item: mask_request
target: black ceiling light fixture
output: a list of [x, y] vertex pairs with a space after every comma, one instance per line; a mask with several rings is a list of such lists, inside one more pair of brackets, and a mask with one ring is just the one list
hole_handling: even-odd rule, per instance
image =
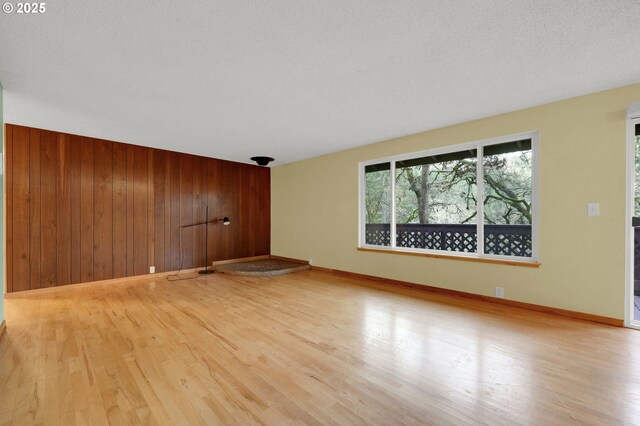
[[270, 162], [274, 161], [274, 158], [263, 156], [253, 156], [255, 157], [251, 157], [251, 160], [256, 162], [258, 165], [263, 166], [267, 166]]

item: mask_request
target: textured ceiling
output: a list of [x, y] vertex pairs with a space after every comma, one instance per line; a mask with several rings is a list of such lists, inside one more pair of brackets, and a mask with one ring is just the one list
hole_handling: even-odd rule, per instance
[[521, 1], [293, 0], [247, 1], [192, 0], [187, 2], [60, 0], [47, 2], [44, 15], [0, 14], [0, 79], [5, 89], [5, 121], [55, 130], [245, 162], [253, 155], [274, 156], [277, 165], [365, 144], [583, 94], [639, 82], [640, 0], [596, 1]]

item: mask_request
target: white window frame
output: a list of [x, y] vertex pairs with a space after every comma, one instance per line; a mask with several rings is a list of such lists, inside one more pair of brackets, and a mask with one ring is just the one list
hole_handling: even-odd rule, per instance
[[632, 225], [632, 216], [634, 215], [635, 181], [635, 126], [640, 123], [640, 103], [630, 104], [627, 111], [626, 130], [626, 204], [625, 227], [625, 314], [624, 323], [626, 327], [640, 329], [640, 321], [634, 320], [634, 229]]
[[[402, 252], [437, 254], [445, 254], [449, 256], [496, 259], [537, 263], [539, 258], [539, 131], [529, 131], [525, 132], [465, 143], [434, 148], [427, 150], [363, 161], [358, 163], [359, 183], [359, 224], [358, 247], [363, 248]], [[416, 158], [439, 155], [467, 150], [477, 150], [477, 199], [481, 201], [484, 189], [483, 164], [483, 147], [516, 141], [525, 139], [531, 139], [532, 168], [532, 257], [509, 256], [484, 253], [484, 203], [477, 203], [477, 252], [473, 253], [426, 249], [400, 247], [396, 246], [395, 170], [396, 162]], [[391, 236], [390, 246], [382, 246], [366, 244], [365, 239], [366, 234], [365, 187], [365, 166], [390, 162], [392, 207], [390, 229]]]

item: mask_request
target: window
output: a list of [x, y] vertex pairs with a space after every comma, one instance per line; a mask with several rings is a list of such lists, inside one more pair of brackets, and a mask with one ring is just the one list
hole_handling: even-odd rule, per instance
[[536, 260], [535, 168], [536, 132], [512, 136], [361, 163], [361, 246], [382, 248], [401, 251], [440, 252], [470, 256], [510, 258], [525, 260]]
[[367, 244], [382, 246], [390, 246], [390, 229], [388, 224], [390, 223], [392, 203], [391, 200], [391, 189], [390, 162], [371, 165], [365, 167], [366, 186], [365, 203], [365, 218], [367, 225]]
[[640, 124], [635, 124], [635, 167], [634, 202], [634, 206], [633, 217], [640, 217]]

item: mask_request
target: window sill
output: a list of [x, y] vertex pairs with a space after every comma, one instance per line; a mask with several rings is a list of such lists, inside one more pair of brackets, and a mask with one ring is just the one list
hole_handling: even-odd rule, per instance
[[357, 247], [358, 252], [359, 251], [381, 253], [413, 256], [435, 258], [465, 261], [483, 263], [497, 264], [533, 268], [538, 268], [542, 265], [538, 262], [528, 261], [507, 260], [472, 256], [467, 256], [447, 254], [431, 253], [425, 253], [404, 251], [385, 249]]

